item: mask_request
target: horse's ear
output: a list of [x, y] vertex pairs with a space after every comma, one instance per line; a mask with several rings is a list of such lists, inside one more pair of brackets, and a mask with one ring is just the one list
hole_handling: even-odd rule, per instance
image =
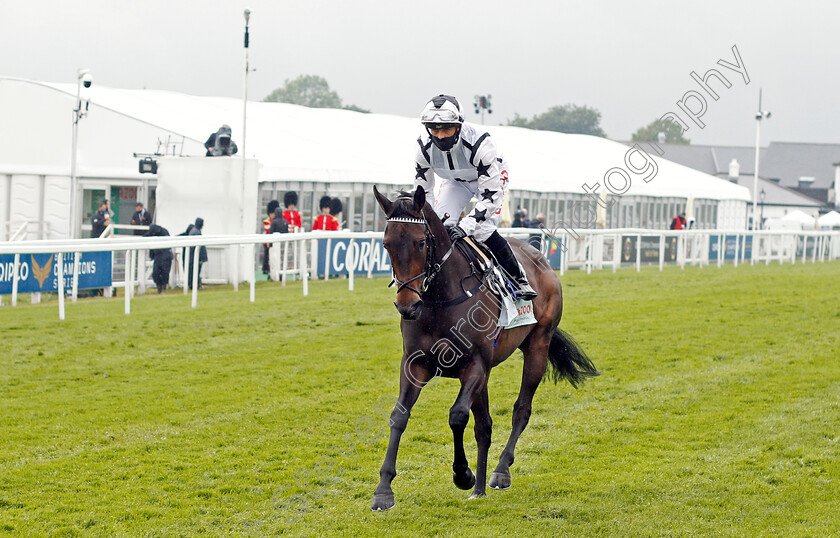
[[425, 207], [426, 199], [425, 191], [422, 186], [418, 185], [416, 190], [414, 194], [414, 209], [418, 212], [422, 212], [424, 205]]
[[373, 187], [373, 191], [375, 198], [385, 214], [386, 217], [390, 216], [393, 208], [393, 202], [379, 192], [375, 185]]

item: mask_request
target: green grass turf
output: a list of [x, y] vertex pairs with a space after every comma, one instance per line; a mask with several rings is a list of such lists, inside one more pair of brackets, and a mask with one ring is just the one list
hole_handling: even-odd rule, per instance
[[[579, 340], [603, 374], [578, 389], [546, 382], [537, 391], [531, 423], [519, 442], [512, 488], [473, 502], [451, 482], [452, 442], [447, 416], [458, 389], [456, 380], [443, 380], [423, 391], [402, 441], [394, 484], [396, 509], [374, 514], [369, 509], [388, 435], [369, 445], [355, 437], [355, 425], [363, 416], [378, 417], [373, 408], [382, 395], [396, 394], [401, 343], [392, 293], [384, 279], [356, 281], [356, 292], [347, 292], [347, 281], [312, 282], [309, 297], [302, 297], [300, 284], [259, 283], [256, 304], [248, 303], [248, 292], [215, 287], [201, 292], [197, 310], [179, 293], [138, 297], [126, 317], [122, 298], [83, 300], [67, 306], [67, 321], [58, 321], [56, 303], [0, 307], [0, 536], [248, 536], [246, 525], [257, 525], [251, 535], [534, 536], [695, 536], [840, 536], [840, 262], [822, 264], [656, 269], [571, 273], [563, 277], [566, 305], [562, 327]], [[509, 434], [512, 405], [518, 391], [522, 360], [519, 352], [493, 371], [489, 387], [494, 425], [491, 471]], [[341, 478], [327, 485], [312, 470], [323, 456], [337, 457]], [[308, 473], [317, 498], [295, 486], [296, 476]], [[294, 486], [277, 494], [278, 504], [300, 494], [282, 509], [272, 508], [272, 494], [286, 482]], [[467, 459], [475, 463], [475, 439], [467, 429]], [[333, 446], [355, 458], [335, 454]]]

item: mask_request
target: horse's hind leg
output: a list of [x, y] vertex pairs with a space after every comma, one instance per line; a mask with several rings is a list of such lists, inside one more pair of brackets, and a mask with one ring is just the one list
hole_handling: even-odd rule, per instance
[[499, 463], [491, 475], [489, 485], [492, 489], [508, 489], [511, 485], [510, 467], [514, 461], [514, 453], [517, 441], [528, 424], [531, 413], [533, 397], [546, 369], [550, 338], [539, 338], [533, 333], [526, 346], [523, 350], [524, 356], [524, 365], [520, 392], [514, 406], [512, 421], [512, 430], [508, 441], [500, 457]]

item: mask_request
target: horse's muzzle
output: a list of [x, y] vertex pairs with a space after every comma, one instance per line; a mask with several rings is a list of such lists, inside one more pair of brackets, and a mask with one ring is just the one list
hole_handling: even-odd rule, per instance
[[420, 316], [421, 312], [421, 308], [423, 304], [423, 300], [418, 300], [413, 303], [407, 306], [403, 306], [399, 304], [395, 301], [394, 303], [397, 309], [401, 315], [403, 319], [410, 320], [417, 320]]

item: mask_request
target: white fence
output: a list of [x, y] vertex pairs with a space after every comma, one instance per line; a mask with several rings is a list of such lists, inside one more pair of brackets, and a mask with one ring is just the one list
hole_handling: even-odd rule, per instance
[[[732, 230], [663, 231], [659, 230], [627, 229], [564, 231], [551, 235], [544, 230], [516, 228], [500, 230], [505, 236], [514, 236], [533, 241], [561, 274], [572, 268], [587, 270], [635, 266], [638, 272], [643, 265], [658, 265], [661, 270], [666, 263], [682, 266], [731, 263], [810, 262], [840, 259], [840, 232], [781, 232]], [[382, 239], [382, 232], [345, 232], [341, 231], [266, 235], [145, 237], [141, 236], [117, 236], [109, 238], [47, 241], [21, 241], [0, 243], [0, 255], [14, 255], [13, 265], [4, 271], [4, 278], [12, 276], [11, 305], [16, 306], [21, 254], [59, 254], [70, 253], [74, 254], [72, 285], [65, 289], [64, 263], [56, 263], [59, 318], [65, 319], [65, 295], [75, 301], [78, 295], [80, 254], [87, 252], [108, 252], [123, 255], [126, 261], [123, 281], [111, 281], [111, 287], [124, 288], [125, 313], [130, 314], [132, 298], [136, 292], [143, 293], [149, 283], [145, 260], [148, 249], [178, 249], [202, 246], [226, 252], [227, 278], [219, 281], [232, 283], [235, 292], [243, 280], [250, 285], [250, 301], [255, 302], [255, 270], [249, 271], [244, 279], [239, 274], [240, 259], [255, 260], [254, 247], [265, 243], [285, 246], [281, 274], [284, 284], [287, 276], [302, 280], [303, 296], [308, 295], [308, 281], [318, 273], [316, 241], [326, 239], [326, 257], [331, 258], [333, 241], [348, 239], [350, 244], [343, 251], [345, 267], [356, 268], [360, 249], [352, 247], [356, 243], [371, 242], [366, 256], [374, 256], [373, 242]], [[176, 279], [181, 281], [186, 296], [188, 260], [177, 255], [174, 262]], [[194, 248], [193, 281], [197, 282], [199, 248]], [[353, 290], [356, 270], [349, 270], [347, 276], [349, 290]], [[192, 306], [197, 307], [198, 285], [192, 288]], [[373, 262], [368, 260], [365, 273], [368, 278], [373, 276]], [[323, 278], [330, 278], [328, 269]]]

